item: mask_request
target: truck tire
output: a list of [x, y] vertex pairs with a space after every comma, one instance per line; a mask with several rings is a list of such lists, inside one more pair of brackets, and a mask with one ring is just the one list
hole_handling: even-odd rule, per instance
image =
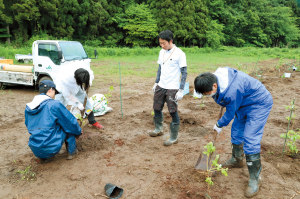
[[47, 80], [53, 81], [51, 77], [47, 76], [43, 76], [43, 77], [39, 79], [37, 87], [39, 87], [39, 85], [42, 81]]

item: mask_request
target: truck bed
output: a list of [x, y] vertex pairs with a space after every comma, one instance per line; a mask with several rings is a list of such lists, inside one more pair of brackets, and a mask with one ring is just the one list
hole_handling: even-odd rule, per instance
[[12, 84], [32, 85], [33, 85], [34, 75], [33, 73], [14, 72], [11, 71], [0, 71], [0, 82]]

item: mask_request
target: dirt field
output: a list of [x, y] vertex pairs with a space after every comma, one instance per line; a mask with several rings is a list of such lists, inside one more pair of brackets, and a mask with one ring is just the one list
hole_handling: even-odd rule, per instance
[[[165, 117], [163, 136], [154, 138], [148, 136], [148, 132], [154, 128], [151, 112], [153, 100], [152, 89], [154, 78], [135, 80], [131, 78], [124, 78], [122, 83], [123, 111], [124, 116], [121, 115], [121, 110], [118, 79], [114, 80], [99, 81], [92, 87], [91, 94], [98, 93], [107, 93], [110, 86], [114, 85], [113, 97], [109, 99], [109, 106], [113, 108], [112, 112], [96, 118], [106, 129], [101, 133], [88, 127], [84, 129], [85, 133], [77, 142], [79, 154], [73, 161], [66, 160], [66, 151], [64, 146], [53, 162], [41, 165], [34, 162], [32, 153], [27, 144], [29, 136], [24, 123], [24, 111], [26, 103], [30, 102], [37, 93], [32, 87], [8, 87], [0, 93], [0, 198], [28, 199], [35, 198], [105, 198], [104, 187], [106, 183], [111, 183], [123, 188], [124, 192], [122, 198], [133, 199], [199, 199], [206, 198], [207, 189], [203, 175], [194, 170], [195, 164], [204, 145], [211, 141], [214, 125], [220, 108], [212, 99], [204, 98], [204, 108], [200, 108], [201, 100], [196, 100], [190, 95], [186, 95], [179, 104], [179, 114], [181, 122], [179, 134], [179, 143], [168, 147], [163, 146], [163, 141], [168, 139], [169, 126], [171, 119], [166, 106], [163, 112]], [[300, 73], [294, 72], [291, 78], [280, 78], [284, 69], [274, 69], [262, 70], [262, 81], [274, 98], [274, 105], [265, 129], [262, 141], [262, 162], [263, 170], [261, 174], [263, 184], [259, 193], [255, 198], [291, 198], [300, 199], [300, 159], [293, 159], [285, 155], [281, 156], [284, 140], [278, 136], [286, 131], [288, 123], [286, 117], [290, 116], [283, 105], [290, 105], [292, 98], [296, 98], [295, 104], [300, 108], [300, 90], [299, 85]], [[210, 188], [212, 198], [244, 198], [244, 191], [248, 182], [248, 171], [246, 166], [241, 169], [230, 169], [227, 178], [219, 173], [213, 177], [214, 184]], [[220, 154], [220, 163], [231, 157], [230, 133], [231, 125], [222, 129], [222, 134], [217, 138], [215, 154]], [[22, 180], [22, 175], [16, 171], [20, 170], [24, 171], [28, 166], [37, 175]], [[190, 83], [190, 91], [193, 91], [193, 81], [196, 75], [191, 75], [187, 78]], [[300, 128], [300, 116], [297, 116], [293, 128]], [[268, 62], [260, 62], [260, 66], [273, 64], [279, 60], [272, 60]]]

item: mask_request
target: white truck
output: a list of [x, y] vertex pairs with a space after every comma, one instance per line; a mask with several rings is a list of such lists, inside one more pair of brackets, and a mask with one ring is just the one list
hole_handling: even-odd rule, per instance
[[[38, 85], [41, 81], [46, 80], [50, 80], [54, 81], [59, 72], [62, 67], [68, 67], [81, 66], [79, 67], [90, 69], [91, 58], [89, 58], [85, 50], [80, 42], [72, 41], [43, 40], [38, 40], [33, 43], [32, 48], [32, 52], [33, 66], [30, 72], [22, 72], [22, 65], [12, 65], [7, 67], [13, 68], [14, 67], [17, 69], [12, 71], [5, 70], [5, 66], [0, 64], [0, 90], [3, 85], [13, 85], [17, 84], [22, 85], [32, 85], [30, 86]], [[95, 49], [95, 57], [97, 57], [97, 53]]]

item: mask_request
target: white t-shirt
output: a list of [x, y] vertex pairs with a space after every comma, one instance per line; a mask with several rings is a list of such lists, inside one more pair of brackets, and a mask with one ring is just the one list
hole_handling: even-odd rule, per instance
[[181, 72], [180, 68], [185, 67], [187, 67], [186, 58], [186, 57], [185, 53], [174, 44], [173, 48], [169, 50], [166, 50], [162, 49], [159, 54], [159, 57], [157, 63], [161, 65], [161, 73], [160, 80], [158, 84], [161, 88], [168, 89], [179, 89], [179, 80]]

